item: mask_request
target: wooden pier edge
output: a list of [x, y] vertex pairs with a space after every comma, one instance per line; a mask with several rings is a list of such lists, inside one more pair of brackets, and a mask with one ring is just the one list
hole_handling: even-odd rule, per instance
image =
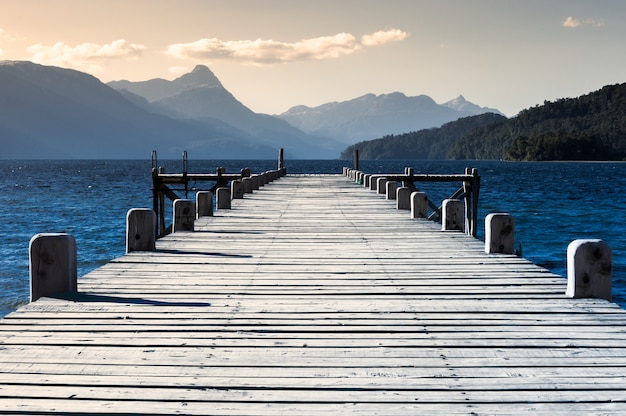
[[196, 219], [193, 232], [169, 234], [156, 241], [156, 251], [131, 252], [78, 279], [78, 293], [41, 298], [4, 317], [0, 326], [0, 412], [11, 414], [236, 414], [259, 415], [298, 414], [623, 414], [626, 410], [626, 313], [608, 300], [566, 297], [566, 280], [515, 255], [486, 253], [482, 242], [462, 232], [444, 232], [433, 222], [416, 220], [389, 201], [338, 175], [290, 175], [234, 202], [230, 209]]

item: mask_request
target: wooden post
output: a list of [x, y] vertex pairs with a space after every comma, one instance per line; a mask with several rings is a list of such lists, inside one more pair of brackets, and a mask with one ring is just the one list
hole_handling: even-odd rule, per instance
[[243, 183], [244, 193], [253, 193], [253, 182], [252, 178], [248, 177], [244, 178], [243, 179]]
[[259, 182], [259, 176], [255, 174], [251, 176], [252, 184], [252, 189], [255, 190], [259, 190], [260, 187]]
[[460, 199], [444, 199], [442, 206], [442, 231], [459, 231], [464, 232], [465, 220], [464, 216], [465, 204]]
[[411, 210], [411, 189], [407, 187], [398, 187], [396, 193], [396, 201], [397, 199], [396, 208], [399, 210]]
[[383, 177], [379, 177], [378, 179], [377, 177], [377, 183], [376, 187], [377, 191], [377, 194], [384, 195], [386, 194], [386, 187], [387, 179]]
[[156, 238], [156, 223], [157, 219], [154, 210], [145, 208], [137, 208], [128, 210], [126, 218], [126, 253], [137, 251], [154, 251]]
[[279, 149], [278, 169], [280, 171], [282, 171], [284, 168], [284, 149], [282, 148]]
[[599, 298], [612, 301], [612, 252], [610, 246], [602, 240], [596, 239], [582, 239], [575, 240], [568, 245], [567, 252], [567, 275], [568, 279], [567, 286], [566, 295], [573, 298]]
[[230, 189], [226, 187], [217, 188], [216, 199], [217, 210], [224, 209], [231, 209], [231, 196]]
[[371, 176], [370, 179], [370, 190], [375, 191], [377, 191], [378, 181], [378, 177], [374, 176]]
[[54, 293], [77, 292], [77, 257], [76, 242], [73, 236], [63, 233], [46, 233], [36, 235], [31, 238], [29, 246], [30, 272], [30, 301], [32, 302], [42, 297], [48, 296]]
[[471, 214], [471, 227], [469, 230], [470, 234], [475, 237], [477, 236], [478, 220], [478, 207], [480, 188], [480, 177], [476, 168], [474, 168], [470, 171], [473, 177], [472, 184], [472, 198], [471, 205], [472, 203]]
[[492, 213], [487, 215], [485, 221], [485, 252], [489, 254], [495, 253], [510, 254], [514, 254], [515, 248], [515, 226], [514, 219], [509, 213]]
[[196, 218], [195, 205], [194, 201], [189, 199], [178, 199], [173, 202], [173, 215], [172, 232], [190, 231], [194, 231], [194, 223]]
[[358, 149], [355, 148], [353, 153], [354, 165], [354, 170], [359, 170], [359, 153]]
[[243, 182], [239, 180], [234, 180], [232, 181], [231, 182], [231, 199], [243, 199], [244, 195]]
[[398, 186], [398, 183], [395, 181], [389, 181], [385, 183], [386, 193], [386, 200], [395, 200], [396, 198], [396, 194]]
[[428, 198], [427, 194], [423, 192], [416, 191], [411, 193], [410, 200], [411, 218], [415, 219], [420, 218], [428, 218]]
[[213, 193], [210, 191], [198, 191], [196, 194], [196, 214], [198, 218], [205, 216], [213, 216]]

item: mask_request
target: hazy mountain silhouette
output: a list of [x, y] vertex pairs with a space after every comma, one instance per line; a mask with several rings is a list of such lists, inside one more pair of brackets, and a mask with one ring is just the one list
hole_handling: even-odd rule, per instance
[[292, 125], [308, 133], [332, 138], [350, 144], [391, 134], [397, 134], [429, 128], [439, 127], [445, 123], [469, 116], [489, 112], [499, 113], [497, 110], [482, 108], [467, 101], [461, 96], [456, 99], [442, 105], [438, 104], [431, 98], [425, 95], [409, 97], [399, 92], [379, 95], [369, 94], [347, 101], [327, 103], [317, 107], [297, 106], [278, 116]]
[[436, 126], [483, 109], [467, 101], [462, 97], [440, 106], [427, 96], [409, 97], [399, 93], [376, 96], [371, 94], [341, 103], [329, 103], [313, 109], [304, 106], [294, 107], [279, 117], [255, 113], [236, 99], [206, 66], [199, 65], [191, 72], [171, 81], [156, 79], [141, 82], [115, 81], [105, 85], [93, 76], [78, 71], [20, 61], [2, 61], [0, 65], [0, 158], [148, 158], [152, 149], [158, 150], [160, 158], [179, 158], [182, 150], [188, 150], [192, 158], [220, 159], [275, 158], [279, 147], [284, 147], [287, 157], [307, 159], [336, 158], [345, 145], [367, 138]]
[[139, 82], [117, 81], [107, 83], [111, 87], [144, 97], [155, 112], [173, 118], [187, 121], [192, 120], [198, 124], [215, 127], [216, 123], [223, 128], [230, 126], [247, 135], [256, 143], [277, 148], [283, 147], [288, 156], [298, 158], [336, 158], [343, 145], [333, 140], [304, 133], [283, 120], [269, 115], [255, 113], [235, 98], [206, 66], [198, 65], [193, 71], [172, 81], [157, 79]]
[[0, 65], [0, 158], [148, 158], [152, 149], [158, 150], [161, 157], [180, 157], [182, 150], [193, 151], [198, 158], [244, 158], [275, 157], [276, 150], [262, 144], [252, 142], [244, 132], [222, 126], [186, 122], [150, 112], [137, 98], [129, 99], [92, 76], [78, 71], [20, 61], [2, 61]]

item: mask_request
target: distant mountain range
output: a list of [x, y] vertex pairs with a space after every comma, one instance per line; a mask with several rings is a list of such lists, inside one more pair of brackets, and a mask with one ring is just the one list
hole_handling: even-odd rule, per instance
[[404, 133], [429, 128], [438, 127], [445, 123], [464, 117], [487, 113], [501, 114], [498, 110], [478, 106], [468, 101], [462, 96], [443, 104], [438, 104], [431, 98], [425, 95], [409, 97], [399, 92], [379, 95], [369, 94], [348, 101], [327, 103], [317, 107], [297, 106], [278, 116], [306, 133], [329, 137], [347, 144], [380, 137], [384, 135]]
[[156, 79], [141, 82], [117, 81], [104, 84], [94, 77], [78, 71], [20, 61], [2, 61], [0, 65], [0, 158], [147, 158], [151, 150], [158, 150], [160, 158], [179, 158], [183, 150], [188, 150], [191, 157], [201, 159], [255, 159], [276, 158], [278, 148], [283, 147], [288, 158], [316, 159], [337, 158], [345, 145], [374, 135], [416, 130], [424, 126], [434, 127], [466, 115], [490, 111], [468, 102], [462, 96], [440, 106], [427, 96], [407, 97], [400, 93], [377, 96], [371, 94], [343, 103], [331, 103], [315, 108], [297, 106], [278, 116], [254, 113], [227, 91], [209, 68], [199, 65], [191, 72], [171, 81]]
[[542, 104], [522, 111], [511, 119], [492, 113], [463, 118], [445, 124], [439, 128], [428, 129], [395, 135], [387, 135], [377, 139], [360, 142], [348, 147], [342, 154], [342, 158], [350, 158], [354, 150], [358, 148], [361, 159], [499, 159], [520, 161], [583, 160], [626, 160], [626, 84], [606, 85], [597, 91], [575, 98], [560, 99], [554, 102], [546, 101]]
[[23, 62], [0, 61], [0, 158], [149, 158], [152, 149], [158, 150], [160, 157], [179, 158], [183, 150], [188, 150], [203, 158], [215, 158], [276, 157], [276, 151], [271, 147], [251, 142], [244, 133], [218, 125], [211, 125], [178, 120], [151, 112], [146, 106], [140, 106], [92, 76], [78, 71]]

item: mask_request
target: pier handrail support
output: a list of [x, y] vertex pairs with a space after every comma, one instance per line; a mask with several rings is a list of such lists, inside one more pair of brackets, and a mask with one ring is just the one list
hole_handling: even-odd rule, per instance
[[[452, 183], [457, 182], [461, 182], [461, 187], [447, 199], [459, 199], [464, 200], [465, 208], [466, 233], [475, 237], [477, 236], [478, 222], [478, 204], [480, 188], [480, 177], [476, 168], [466, 169], [464, 174], [414, 174], [413, 169], [409, 168], [405, 170], [405, 174], [379, 174], [371, 175], [370, 181], [375, 181], [379, 178], [384, 178], [389, 182], [402, 182], [402, 186], [410, 188], [412, 192], [419, 191], [416, 182]], [[442, 206], [436, 206], [429, 198], [428, 203], [433, 212], [429, 217], [430, 220], [439, 221], [442, 216], [441, 212]]]
[[[183, 156], [182, 173], [166, 174], [164, 168], [158, 165], [157, 152], [152, 150], [152, 179], [153, 209], [157, 218], [155, 229], [157, 238], [163, 237], [171, 232], [171, 226], [166, 225], [165, 210], [165, 200], [166, 196], [172, 202], [180, 199], [187, 199], [189, 190], [198, 191], [210, 191], [215, 195], [218, 188], [229, 187], [232, 181], [240, 181], [251, 176], [250, 168], [241, 169], [240, 173], [227, 174], [224, 167], [218, 167], [215, 174], [197, 173], [189, 173], [187, 168], [188, 162], [187, 152], [183, 151]], [[190, 187], [190, 183], [194, 184], [197, 182], [214, 182], [213, 186], [206, 188], [201, 188], [194, 186]], [[279, 154], [279, 165], [283, 165], [280, 174], [284, 175], [286, 171], [283, 156], [284, 152], [281, 147]], [[178, 196], [177, 191], [186, 193], [184, 198]]]

